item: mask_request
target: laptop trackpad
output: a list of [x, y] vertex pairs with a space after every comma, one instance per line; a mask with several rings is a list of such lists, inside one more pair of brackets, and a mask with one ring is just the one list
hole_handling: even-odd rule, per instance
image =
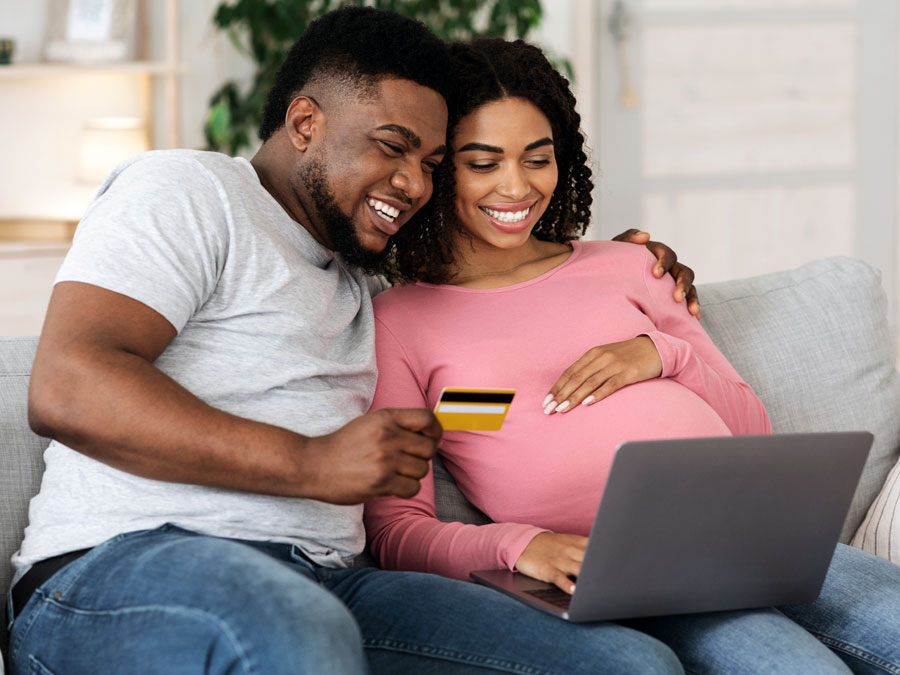
[[571, 597], [556, 586], [519, 573], [506, 570], [482, 570], [471, 572], [470, 576], [476, 581], [482, 584], [493, 588], [544, 611], [568, 620], [568, 610]]

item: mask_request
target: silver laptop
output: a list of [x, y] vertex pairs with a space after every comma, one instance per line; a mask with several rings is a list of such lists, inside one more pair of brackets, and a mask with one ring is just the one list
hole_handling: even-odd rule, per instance
[[538, 608], [574, 622], [621, 619], [811, 602], [818, 596], [874, 436], [866, 431], [829, 433], [689, 439], [625, 443], [619, 446], [596, 514], [574, 594], [570, 597], [554, 586], [508, 570], [473, 571], [470, 575], [477, 581], [511, 595]]

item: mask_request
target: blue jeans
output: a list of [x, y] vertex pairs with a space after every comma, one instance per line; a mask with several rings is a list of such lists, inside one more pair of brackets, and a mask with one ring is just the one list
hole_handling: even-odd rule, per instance
[[672, 647], [689, 673], [711, 673], [746, 674], [785, 672], [814, 674], [848, 672], [871, 675], [900, 674], [900, 566], [855, 548], [838, 544], [820, 596], [813, 603], [755, 610], [663, 617], [624, 622], [629, 626], [654, 636]]
[[11, 640], [12, 673], [317, 673], [637, 673], [682, 673], [708, 673], [782, 673], [796, 675], [850, 672], [845, 662], [858, 672], [899, 673], [900, 567], [848, 547], [838, 547], [823, 593], [815, 603], [787, 608], [677, 616], [618, 623], [570, 624], [529, 608], [487, 588], [430, 575], [362, 569], [331, 570], [313, 565], [291, 546], [205, 537], [169, 525], [156, 530], [125, 534], [108, 541], [63, 569], [40, 588], [14, 623]]
[[855, 673], [900, 675], [900, 566], [858, 549], [838, 544], [821, 594], [814, 603], [778, 608], [788, 617], [810, 632], [842, 658]]
[[310, 563], [291, 545], [240, 541], [202, 536], [168, 525], [155, 530], [130, 533], [112, 538], [62, 569], [37, 590], [13, 624], [10, 643], [11, 673], [67, 674], [150, 673], [169, 675], [205, 673], [255, 673], [261, 675], [355, 673], [476, 674], [683, 673], [677, 658], [669, 648], [647, 634], [615, 624], [572, 625], [531, 609], [488, 588], [427, 574], [382, 571], [370, 568], [330, 570]]

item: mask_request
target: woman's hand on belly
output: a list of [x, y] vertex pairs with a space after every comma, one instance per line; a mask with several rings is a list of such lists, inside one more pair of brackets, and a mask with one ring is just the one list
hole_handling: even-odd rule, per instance
[[543, 532], [534, 537], [519, 557], [515, 566], [516, 570], [529, 576], [555, 585], [565, 592], [571, 594], [575, 587], [571, 577], [578, 577], [588, 539], [578, 535]]
[[545, 414], [570, 411], [580, 404], [590, 405], [599, 401], [625, 386], [658, 377], [662, 371], [662, 362], [653, 341], [648, 336], [639, 336], [629, 340], [593, 347], [567, 369], [563, 373], [551, 388], [543, 404]]

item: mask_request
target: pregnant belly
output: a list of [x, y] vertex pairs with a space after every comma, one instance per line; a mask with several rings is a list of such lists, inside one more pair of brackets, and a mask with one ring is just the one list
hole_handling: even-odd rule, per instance
[[617, 446], [624, 441], [730, 435], [727, 426], [709, 405], [690, 390], [668, 379], [657, 379], [623, 388], [597, 404], [579, 407], [567, 414], [544, 415], [540, 410], [511, 410], [501, 433], [446, 433], [443, 448], [447, 464], [465, 494], [496, 522], [515, 522], [536, 525], [560, 532], [588, 534]]

